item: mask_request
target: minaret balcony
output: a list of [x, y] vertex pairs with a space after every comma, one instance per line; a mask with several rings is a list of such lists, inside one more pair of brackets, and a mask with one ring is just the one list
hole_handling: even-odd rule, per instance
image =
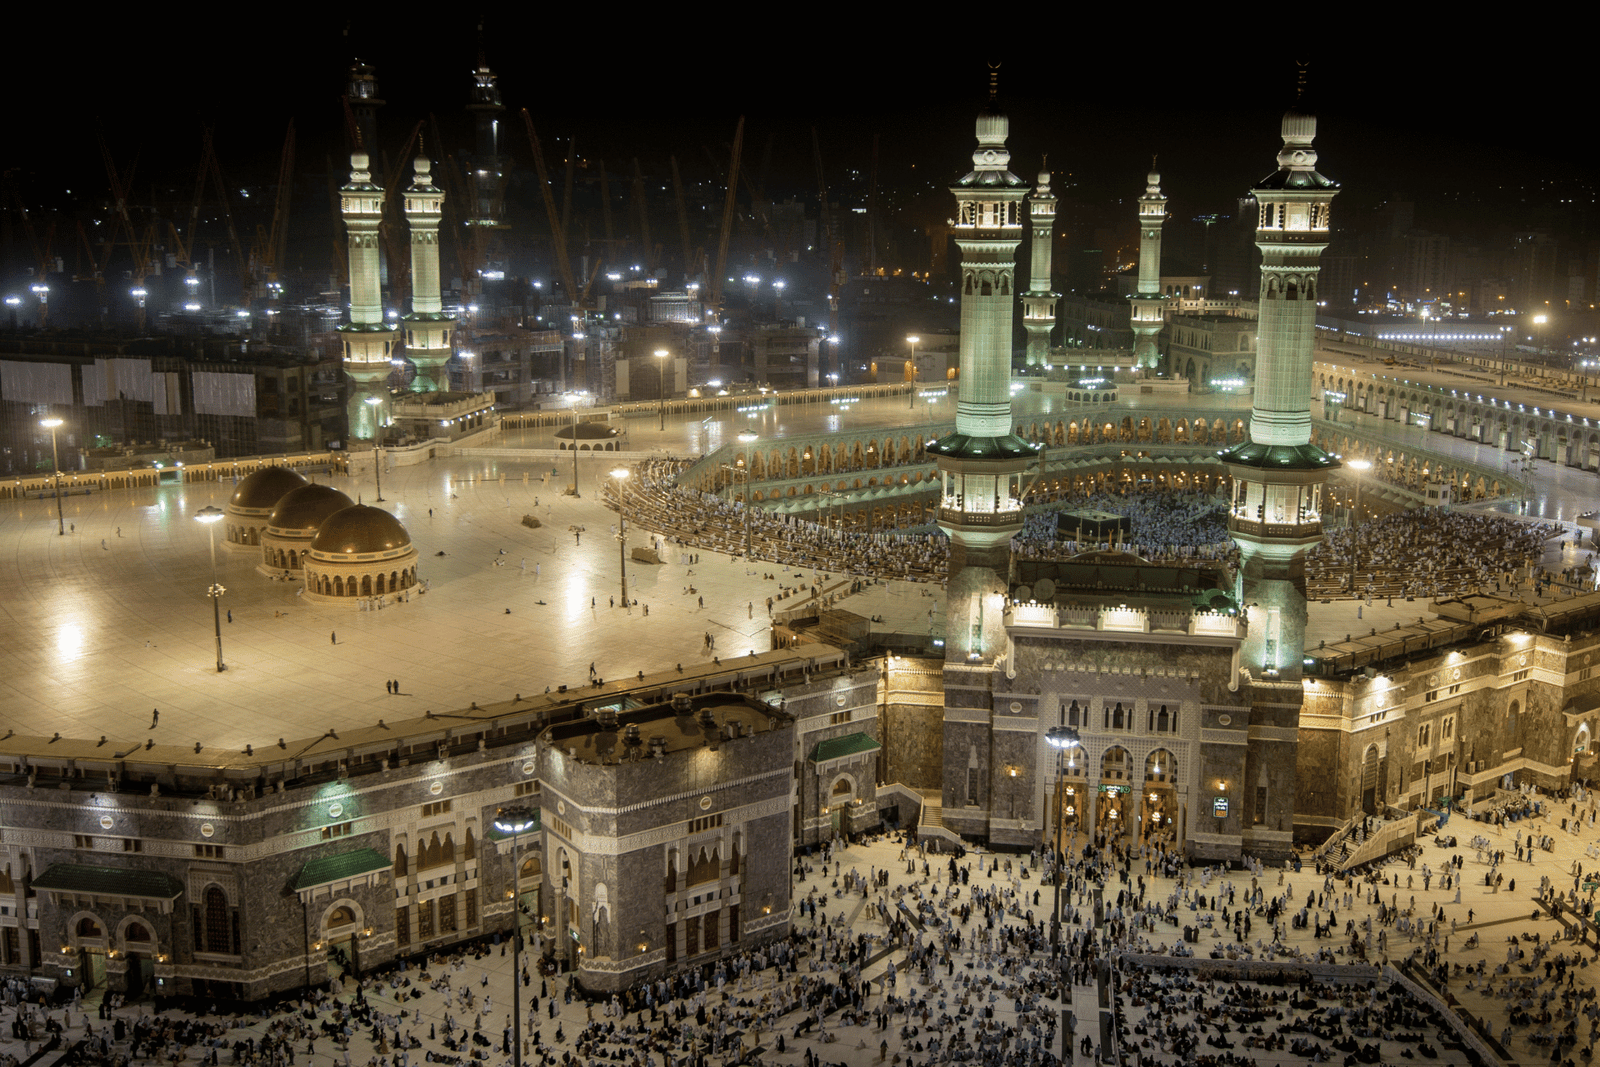
[[1237, 516], [1231, 516], [1227, 525], [1230, 535], [1290, 540], [1320, 539], [1322, 535], [1322, 524], [1319, 517], [1303, 517], [1298, 521], [1265, 521]]
[[961, 505], [941, 505], [938, 510], [938, 522], [945, 524], [968, 527], [1001, 527], [1009, 525], [1022, 525], [1022, 510], [1020, 501], [1008, 501], [998, 510], [964, 510]]

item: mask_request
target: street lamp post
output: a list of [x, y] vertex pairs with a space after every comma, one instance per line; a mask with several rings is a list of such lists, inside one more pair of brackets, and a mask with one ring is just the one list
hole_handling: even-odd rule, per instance
[[916, 347], [920, 340], [919, 335], [907, 335], [906, 340], [910, 346], [910, 380], [912, 387], [908, 408], [914, 408], [917, 390], [916, 389], [917, 371], [915, 361]]
[[370, 396], [364, 401], [373, 407], [374, 425], [375, 474], [377, 493], [377, 501], [381, 503], [384, 499], [381, 494], [381, 415], [379, 409], [383, 402], [383, 398], [378, 396]]
[[[752, 502], [750, 498], [750, 470], [747, 466], [742, 472], [745, 479], [746, 490], [745, 497], [745, 557], [747, 561], [752, 558]], [[737, 434], [737, 438], [741, 444], [750, 444], [757, 440], [757, 434], [750, 428]]]
[[1345, 464], [1355, 472], [1356, 488], [1351, 522], [1352, 528], [1350, 590], [1354, 598], [1356, 589], [1356, 564], [1362, 481], [1362, 473], [1371, 468], [1372, 464], [1368, 461], [1354, 458]]
[[224, 512], [214, 506], [207, 506], [196, 513], [194, 518], [207, 526], [209, 536], [212, 573], [212, 583], [207, 593], [213, 601], [216, 650], [216, 669], [219, 674], [226, 669], [223, 657], [220, 624], [220, 598], [226, 590], [217, 582], [215, 543], [215, 524], [224, 517]]
[[578, 399], [574, 398], [572, 403], [573, 419], [573, 432], [571, 446], [573, 454], [573, 497], [578, 498], [582, 496], [579, 490], [578, 443], [578, 414], [579, 408]]
[[537, 819], [533, 810], [523, 807], [500, 808], [492, 822], [496, 829], [513, 837], [512, 861], [513, 869], [513, 973], [512, 977], [513, 1067], [521, 1067], [522, 1063], [519, 993], [521, 978], [520, 953], [522, 948], [520, 882], [520, 835], [536, 825]]
[[659, 348], [654, 351], [654, 356], [663, 362], [657, 362], [658, 372], [658, 396], [660, 420], [659, 430], [664, 432], [665, 426], [665, 401], [667, 393], [665, 381], [665, 374], [667, 365], [664, 361], [671, 355], [666, 348]]
[[52, 417], [41, 420], [40, 425], [49, 429], [51, 433], [54, 476], [54, 492], [58, 516], [58, 536], [64, 536], [65, 532], [60, 490], [60, 468], [57, 443], [57, 430], [63, 423], [63, 419]]
[[1045, 740], [1057, 751], [1056, 817], [1056, 862], [1054, 882], [1054, 897], [1051, 936], [1052, 946], [1058, 950], [1060, 945], [1061, 909], [1060, 892], [1064, 862], [1062, 814], [1062, 786], [1063, 778], [1061, 753], [1082, 744], [1077, 728], [1060, 725], [1048, 729]]
[[622, 602], [626, 609], [629, 604], [626, 571], [627, 550], [626, 545], [626, 529], [625, 494], [627, 481], [631, 471], [625, 467], [619, 467], [610, 471], [617, 485], [619, 522], [617, 538], [619, 545]]

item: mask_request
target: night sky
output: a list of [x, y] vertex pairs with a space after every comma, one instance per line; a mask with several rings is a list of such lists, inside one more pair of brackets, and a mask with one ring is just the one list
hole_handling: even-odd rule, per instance
[[[771, 144], [765, 184], [774, 199], [816, 195], [810, 129], [818, 130], [831, 187], [843, 189], [850, 167], [866, 174], [878, 134], [880, 195], [908, 210], [963, 173], [991, 56], [957, 56], [948, 39], [928, 32], [892, 37], [859, 23], [818, 28], [820, 9], [799, 7], [776, 24], [749, 8], [724, 21], [702, 8], [633, 16], [609, 7], [587, 23], [570, 14], [487, 18], [481, 38], [486, 61], [500, 74], [514, 168], [532, 170], [517, 108], [529, 108], [554, 167], [571, 135], [582, 157], [603, 158], [619, 185], [635, 155], [649, 174], [676, 153], [688, 179], [711, 175], [710, 156], [724, 160], [737, 116], [746, 115], [745, 167], [759, 168]], [[353, 56], [375, 64], [384, 98], [380, 140], [394, 152], [415, 121], [436, 115], [446, 150], [468, 150], [472, 131], [463, 108], [481, 40], [473, 13], [452, 22], [448, 5], [426, 10], [444, 23], [417, 34], [395, 15], [375, 31], [271, 8], [239, 9], [247, 19], [227, 30], [178, 13], [109, 16], [72, 32], [52, 20], [12, 35], [13, 47], [27, 50], [5, 69], [13, 92], [5, 166], [26, 201], [45, 204], [60, 190], [105, 195], [97, 128], [123, 165], [140, 155], [135, 189], [161, 182], [191, 191], [202, 123], [215, 124], [218, 155], [231, 186], [273, 182], [286, 122], [296, 120], [301, 172], [343, 155], [343, 76]], [[1594, 189], [1589, 124], [1569, 119], [1582, 68], [1559, 55], [1531, 56], [1515, 71], [1477, 46], [1397, 33], [1310, 55], [1308, 102], [1320, 115], [1321, 170], [1344, 183], [1347, 213], [1396, 196], [1417, 201], [1417, 223], [1449, 231], [1546, 224], [1568, 239], [1586, 230]], [[1157, 152], [1175, 216], [1231, 211], [1234, 199], [1274, 167], [1280, 113], [1294, 98], [1295, 58], [1242, 15], [1214, 15], [1191, 24], [1164, 21], [1148, 60], [1137, 56], [1134, 31], [1062, 26], [1041, 36], [1035, 55], [1013, 48], [1001, 55], [1001, 102], [1012, 118], [1013, 170], [1031, 179], [1042, 157], [1084, 203], [1137, 197], [1151, 154]], [[1004, 16], [1010, 38], [1034, 36], [1019, 11]]]

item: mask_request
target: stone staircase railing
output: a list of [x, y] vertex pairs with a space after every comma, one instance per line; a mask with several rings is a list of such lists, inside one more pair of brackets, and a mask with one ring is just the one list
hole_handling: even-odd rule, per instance
[[1350, 851], [1341, 861], [1334, 865], [1336, 870], [1341, 871], [1379, 859], [1414, 841], [1418, 833], [1418, 817], [1408, 812], [1408, 817], [1389, 820], [1357, 847]]

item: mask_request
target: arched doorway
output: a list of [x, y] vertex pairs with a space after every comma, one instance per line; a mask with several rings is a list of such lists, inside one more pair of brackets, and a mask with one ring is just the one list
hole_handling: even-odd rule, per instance
[[127, 960], [124, 995], [131, 1000], [154, 986], [154, 960], [157, 948], [152, 932], [142, 921], [128, 919], [123, 926], [121, 934], [122, 947]]
[[1176, 777], [1175, 760], [1171, 752], [1165, 749], [1157, 749], [1146, 758], [1142, 784], [1140, 825], [1142, 836], [1148, 840], [1170, 840], [1174, 828], [1177, 805], [1174, 784]]
[[85, 992], [105, 986], [107, 936], [104, 924], [96, 916], [83, 914], [71, 924], [72, 940], [78, 960], [79, 986]]
[[1128, 826], [1131, 811], [1129, 805], [1131, 757], [1128, 751], [1120, 746], [1112, 746], [1104, 755], [1101, 761], [1095, 833], [1109, 839], [1129, 833]]
[[834, 781], [831, 786], [827, 804], [830, 823], [833, 836], [837, 837], [840, 832], [843, 813], [855, 798], [855, 784], [848, 775], [840, 775]]
[[320, 938], [328, 954], [330, 976], [337, 977], [347, 973], [358, 977], [360, 973], [358, 938], [361, 921], [359, 906], [353, 901], [346, 900], [335, 903], [324, 913]]
[[1361, 772], [1361, 810], [1368, 815], [1377, 815], [1379, 768], [1379, 755], [1377, 745], [1368, 745], [1363, 761]]

